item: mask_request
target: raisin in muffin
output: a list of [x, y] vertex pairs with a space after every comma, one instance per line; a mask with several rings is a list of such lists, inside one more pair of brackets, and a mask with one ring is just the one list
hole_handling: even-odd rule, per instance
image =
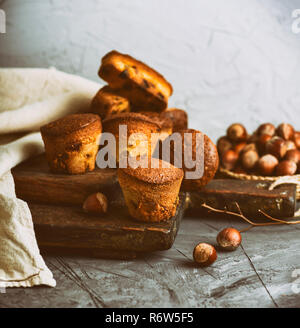
[[101, 78], [107, 82], [111, 88], [118, 89], [119, 94], [129, 99], [134, 112], [135, 111], [154, 111], [159, 112], [167, 108], [168, 100], [172, 93], [173, 92], [171, 84], [160, 74], [145, 64], [128, 55], [120, 53], [116, 51], [111, 51], [103, 57], [100, 68], [98, 73]]
[[94, 114], [72, 114], [45, 125], [40, 128], [45, 147], [46, 157], [51, 171], [58, 173], [78, 174], [94, 170], [95, 166], [95, 160], [97, 155], [100, 136], [102, 129], [101, 120], [99, 116]]
[[99, 115], [102, 120], [112, 115], [124, 112], [130, 112], [130, 104], [127, 98], [120, 96], [116, 91], [112, 90], [109, 86], [105, 86], [99, 90], [92, 100], [91, 105], [91, 111], [94, 113]]
[[177, 206], [179, 201], [178, 195], [183, 177], [183, 173], [182, 169], [177, 168], [170, 164], [157, 159], [152, 159], [154, 167], [142, 168], [143, 167], [132, 168], [130, 167], [118, 169], [118, 178], [130, 215], [137, 220], [147, 222], [157, 222], [169, 219], [175, 215]]

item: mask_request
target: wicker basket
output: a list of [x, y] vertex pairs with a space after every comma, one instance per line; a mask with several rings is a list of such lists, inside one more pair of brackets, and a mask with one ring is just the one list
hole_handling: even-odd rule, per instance
[[270, 182], [272, 183], [270, 187], [270, 189], [272, 189], [278, 185], [283, 184], [290, 184], [288, 183], [296, 184], [297, 189], [296, 194], [297, 200], [300, 200], [300, 174], [295, 175], [291, 176], [281, 176], [277, 177], [269, 176], [260, 176], [244, 174], [239, 173], [235, 173], [221, 167], [219, 168], [219, 172], [228, 177], [241, 180], [260, 180]]

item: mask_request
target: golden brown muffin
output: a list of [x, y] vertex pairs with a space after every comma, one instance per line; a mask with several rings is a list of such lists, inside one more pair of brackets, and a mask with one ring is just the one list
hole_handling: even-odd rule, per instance
[[[184, 179], [182, 183], [182, 190], [187, 191], [196, 191], [200, 188], [206, 185], [214, 176], [218, 168], [219, 164], [219, 158], [216, 146], [214, 144], [206, 135], [199, 131], [191, 129], [188, 129], [177, 132], [181, 137], [182, 147], [182, 152], [179, 153], [180, 158], [176, 157], [181, 161], [177, 162], [174, 153], [174, 146], [178, 151], [178, 146], [174, 143], [170, 143], [170, 137], [171, 139], [172, 135], [163, 142], [168, 146], [169, 142], [170, 144], [170, 162], [175, 165], [179, 165], [176, 163], [182, 163], [182, 167], [184, 171], [185, 175]], [[196, 164], [200, 170], [203, 174], [195, 179], [188, 178], [188, 174], [195, 172], [195, 166], [191, 168], [186, 167], [185, 159], [187, 162], [188, 156], [192, 156], [192, 160], [197, 162]], [[196, 137], [199, 133], [199, 146], [197, 149], [196, 142]], [[188, 132], [191, 136], [190, 140], [183, 135]], [[186, 143], [186, 148], [188, 152], [184, 153], [184, 143]], [[196, 156], [197, 151], [198, 160]], [[165, 159], [164, 157], [161, 158]]]
[[160, 113], [154, 112], [150, 112], [144, 111], [139, 113], [142, 114], [150, 118], [154, 121], [158, 123], [161, 127], [161, 131], [160, 140], [164, 140], [168, 135], [172, 134], [172, 130], [173, 124], [171, 119], [167, 117], [162, 116]]
[[[159, 123], [148, 117], [139, 113], [122, 113], [120, 114], [114, 115], [108, 118], [103, 121], [103, 132], [107, 132], [111, 133], [115, 136], [116, 140], [116, 152], [114, 155], [117, 162], [119, 162], [120, 154], [126, 152], [127, 152], [128, 156], [135, 157], [140, 157], [147, 154], [147, 158], [151, 156], [159, 139], [159, 137], [161, 130], [161, 126]], [[127, 140], [126, 137], [120, 140], [124, 143], [120, 145], [119, 127], [119, 126], [127, 126]], [[152, 146], [151, 143], [151, 136], [152, 138]]]
[[163, 117], [171, 119], [173, 124], [173, 132], [177, 132], [181, 130], [184, 130], [188, 128], [188, 116], [186, 112], [184, 110], [175, 108], [168, 108], [168, 109], [162, 112], [161, 115]]
[[99, 116], [94, 114], [72, 114], [45, 125], [40, 128], [45, 147], [46, 155], [50, 170], [56, 173], [61, 173], [78, 174], [94, 170], [95, 166], [95, 160], [97, 155], [100, 136], [102, 129], [101, 120]]
[[129, 100], [119, 95], [116, 91], [112, 90], [109, 86], [105, 86], [100, 89], [92, 100], [91, 105], [91, 111], [96, 114], [100, 116], [102, 120], [112, 115], [124, 112], [130, 112], [130, 105]]
[[164, 77], [153, 69], [141, 62], [128, 55], [120, 53], [116, 51], [111, 51], [103, 57], [100, 68], [98, 73], [101, 78], [108, 82], [109, 86], [114, 89], [118, 89], [121, 95], [129, 99], [134, 111], [154, 111], [159, 112], [165, 109], [168, 103], [168, 99], [171, 95], [173, 91], [170, 83], [166, 81]]
[[[118, 169], [118, 179], [123, 192], [124, 196], [130, 215], [135, 219], [146, 222], [157, 222], [169, 219], [175, 215], [179, 199], [178, 196], [183, 177], [183, 173], [182, 169], [177, 168], [170, 164], [168, 168], [163, 166], [163, 161], [156, 159], [152, 159], [155, 167], [142, 168], [140, 167], [134, 169], [130, 167]], [[168, 165], [165, 161], [164, 165]]]

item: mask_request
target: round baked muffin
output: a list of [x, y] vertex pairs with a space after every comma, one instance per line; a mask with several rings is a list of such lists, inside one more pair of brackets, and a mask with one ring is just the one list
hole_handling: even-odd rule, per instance
[[188, 128], [188, 116], [186, 112], [184, 110], [175, 108], [168, 108], [168, 109], [162, 112], [161, 113], [161, 117], [167, 118], [171, 120], [172, 121], [173, 129], [172, 127], [173, 132], [177, 132]]
[[[119, 163], [120, 155], [127, 151], [127, 157], [138, 157], [145, 156], [150, 158], [154, 150], [159, 139], [159, 136], [161, 132], [161, 126], [158, 122], [147, 116], [139, 113], [131, 113], [123, 113], [111, 116], [103, 121], [103, 132], [108, 132], [114, 134], [116, 141], [116, 149], [112, 149], [117, 162]], [[120, 138], [121, 128], [127, 128], [127, 134]]]
[[165, 139], [168, 135], [172, 134], [172, 130], [173, 124], [171, 119], [167, 117], [163, 116], [159, 113], [155, 112], [144, 111], [139, 113], [142, 114], [150, 118], [154, 121], [158, 123], [161, 127], [160, 139], [162, 140]]
[[128, 167], [126, 168], [118, 168], [118, 178], [130, 215], [135, 219], [146, 222], [157, 222], [169, 219], [175, 215], [179, 199], [178, 196], [183, 177], [183, 173], [182, 169], [177, 168], [170, 164], [154, 158], [152, 159], [153, 167], [144, 168], [140, 167], [134, 168]]
[[[207, 184], [214, 177], [219, 165], [219, 158], [216, 146], [214, 144], [210, 139], [210, 138], [201, 132], [193, 129], [186, 129], [173, 134], [164, 141], [165, 147], [170, 146], [170, 161], [173, 165], [178, 166], [183, 168], [185, 175], [182, 184], [181, 189], [185, 191], [196, 191]], [[180, 148], [175, 142], [170, 142], [170, 138], [176, 134], [180, 137], [178, 141], [182, 143]], [[197, 134], [199, 138], [198, 146], [196, 142]], [[191, 136], [191, 138], [185, 137], [185, 133]], [[200, 175], [196, 174], [197, 171]], [[163, 156], [162, 158], [166, 160]]]
[[74, 115], [69, 115], [45, 125], [40, 129], [45, 146], [46, 156], [51, 171], [58, 173], [78, 174], [94, 170], [96, 157], [98, 152], [99, 142], [102, 130], [101, 120], [99, 116], [94, 114], [72, 114]]
[[117, 91], [112, 90], [109, 86], [105, 86], [99, 90], [92, 100], [91, 105], [91, 111], [96, 114], [100, 116], [102, 120], [112, 115], [124, 112], [130, 112], [130, 104], [128, 100], [124, 97], [120, 96]]

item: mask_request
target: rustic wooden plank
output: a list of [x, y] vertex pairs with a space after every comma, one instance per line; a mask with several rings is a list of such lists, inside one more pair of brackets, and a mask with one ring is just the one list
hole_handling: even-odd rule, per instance
[[[29, 203], [33, 219], [36, 234], [39, 245], [51, 247], [94, 249], [98, 249], [99, 256], [101, 256], [101, 250], [124, 252], [141, 252], [167, 249], [171, 247], [174, 241], [184, 213], [185, 201], [185, 193], [181, 193], [179, 197], [179, 204], [175, 216], [167, 221], [155, 223], [139, 222], [130, 217], [126, 206], [120, 207], [110, 206], [108, 213], [101, 217], [88, 213], [84, 213], [81, 208], [72, 206], [54, 206], [42, 204]], [[104, 257], [108, 256], [108, 252], [104, 252]]]
[[58, 174], [54, 174], [50, 172], [45, 158], [45, 154], [42, 154], [23, 163], [22, 163], [11, 171], [14, 177], [16, 192], [18, 197], [26, 201], [51, 204], [81, 205], [89, 194], [100, 191], [105, 192], [109, 199], [115, 195], [116, 191], [121, 189], [117, 181], [116, 169], [102, 169], [96, 168], [94, 171], [83, 174], [76, 175]]
[[[44, 154], [21, 164], [13, 170], [17, 196], [28, 202], [34, 221], [36, 234], [40, 245], [50, 249], [61, 248], [61, 252], [68, 253], [82, 249], [87, 249], [96, 256], [118, 258], [132, 258], [136, 256], [135, 252], [167, 249], [171, 247], [175, 239], [185, 207], [185, 193], [180, 194], [180, 204], [174, 217], [167, 221], [158, 223], [145, 223], [136, 221], [129, 216], [121, 189], [118, 183], [115, 169], [96, 169], [95, 171], [80, 175], [54, 174], [50, 172]], [[88, 195], [100, 191], [104, 192], [108, 199], [108, 213], [101, 217], [83, 212], [82, 207], [83, 202]]]
[[273, 190], [268, 190], [270, 183], [263, 181], [249, 181], [226, 179], [216, 179], [211, 181], [208, 185], [195, 192], [190, 192], [190, 205], [187, 215], [197, 216], [208, 212], [200, 206], [204, 203], [217, 209], [226, 209], [230, 211], [237, 212], [238, 210], [236, 204], [237, 202], [244, 215], [248, 215], [254, 217], [261, 217], [259, 210], [262, 210], [270, 215], [274, 217], [282, 217], [286, 218], [294, 216], [296, 204], [296, 185], [283, 185]]

